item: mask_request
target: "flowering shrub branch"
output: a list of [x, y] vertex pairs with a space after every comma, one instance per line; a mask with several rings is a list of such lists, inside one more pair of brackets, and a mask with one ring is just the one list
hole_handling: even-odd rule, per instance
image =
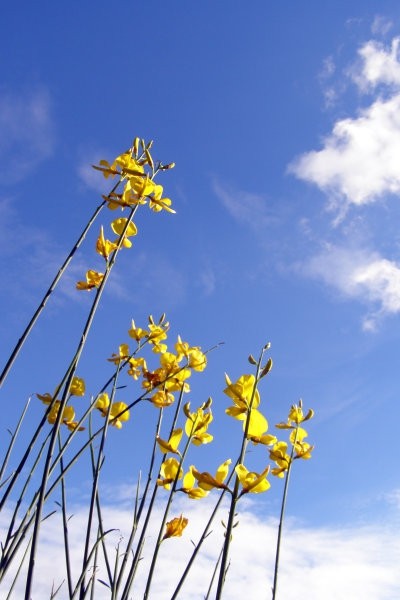
[[[272, 358], [264, 359], [270, 344], [263, 346], [257, 361], [251, 354], [248, 359], [255, 374], [242, 374], [234, 383], [226, 374], [224, 394], [231, 400], [225, 414], [242, 424], [235, 447], [233, 442], [231, 457], [224, 456], [216, 470], [202, 469], [190, 462], [191, 450], [212, 444], [215, 435], [211, 397], [194, 409], [188, 399], [192, 377], [205, 373], [209, 353], [177, 336], [175, 343], [170, 341], [170, 326], [164, 314], [157, 320], [150, 315], [146, 325], [132, 321], [127, 333], [130, 342], [124, 341], [106, 359], [114, 372], [88, 400], [87, 384], [79, 372], [80, 363], [106, 285], [120, 253], [132, 248], [138, 229], [134, 219], [138, 211], [147, 206], [154, 213], [175, 213], [171, 199], [165, 196], [163, 187], [154, 179], [173, 168], [174, 163], [164, 164], [153, 159], [151, 143], [136, 137], [131, 148], [110, 162], [103, 160], [93, 167], [105, 178], [117, 181], [93, 213], [57, 274], [7, 361], [0, 378], [0, 385], [8, 375], [32, 328], [91, 228], [106, 207], [113, 218], [99, 226], [95, 247], [96, 259], [101, 265], [91, 264], [76, 285], [76, 293], [92, 293], [92, 301], [75, 349], [53, 392], [41, 391], [35, 395], [45, 410], [36, 425], [26, 419], [31, 403], [25, 404], [0, 465], [0, 508], [9, 510], [10, 521], [2, 535], [0, 551], [0, 587], [10, 569], [13, 574], [12, 587], [25, 576], [25, 598], [30, 599], [33, 593], [42, 522], [60, 512], [65, 561], [65, 586], [69, 598], [95, 597], [98, 582], [109, 590], [111, 599], [129, 600], [138, 570], [146, 568], [144, 598], [150, 598], [152, 583], [160, 568], [159, 555], [161, 546], [180, 542], [172, 539], [185, 536], [190, 524], [190, 515], [180, 509], [183, 499], [200, 500], [213, 495], [216, 501], [182, 574], [177, 573], [177, 584], [171, 600], [177, 598], [189, 573], [211, 533], [211, 526], [221, 509], [223, 498], [228, 498], [229, 507], [221, 551], [204, 592], [209, 598], [216, 580], [215, 598], [222, 597], [229, 564], [230, 546], [234, 542], [233, 531], [238, 523], [238, 503], [244, 495], [268, 492], [272, 478], [284, 480], [272, 595], [276, 599], [282, 530], [291, 470], [296, 460], [310, 458], [313, 450], [303, 425], [314, 416], [311, 409], [304, 415], [301, 401], [290, 409], [287, 420], [277, 424], [277, 433], [285, 429], [290, 433], [286, 442], [270, 432], [267, 418], [262, 410], [260, 384], [272, 369]], [[143, 405], [151, 405], [153, 417], [143, 423], [143, 431], [149, 441], [150, 453], [144, 464], [144, 486], [139, 475], [133, 502], [133, 515], [126, 541], [121, 538], [112, 559], [108, 536], [113, 529], [105, 529], [101, 496], [102, 470], [110, 436], [130, 426], [130, 421]], [[74, 573], [69, 529], [68, 502], [69, 482], [76, 477], [76, 465], [83, 467], [88, 462], [91, 487], [87, 510], [80, 571]], [[250, 443], [259, 449], [268, 449], [269, 462], [258, 471], [251, 470], [248, 449]], [[122, 376], [135, 390], [132, 401], [120, 396]], [[142, 561], [144, 549], [152, 543], [149, 564]], [[56, 496], [56, 510], [48, 512], [49, 498]], [[155, 542], [149, 539], [149, 526], [155, 526], [157, 531]], [[126, 454], [142, 449], [133, 445]], [[105, 570], [105, 576], [97, 576], [98, 568]], [[22, 431], [26, 441], [20, 444]], [[28, 437], [23, 429], [31, 428]]]

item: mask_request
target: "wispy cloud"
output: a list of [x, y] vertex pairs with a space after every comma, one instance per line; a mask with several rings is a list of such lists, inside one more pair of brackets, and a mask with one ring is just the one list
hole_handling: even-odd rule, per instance
[[[302, 592], [310, 600], [344, 600], [348, 598], [364, 600], [385, 600], [399, 596], [398, 564], [400, 557], [400, 543], [398, 537], [389, 526], [378, 525], [342, 527], [308, 527], [289, 520], [284, 531], [279, 588], [279, 595], [287, 600], [296, 600]], [[259, 513], [251, 502], [243, 502], [240, 509], [239, 524], [235, 531], [232, 543], [231, 564], [227, 576], [225, 595], [233, 600], [245, 597], [255, 598], [260, 596], [260, 589], [267, 598], [271, 588], [276, 536], [276, 521]], [[182, 538], [166, 540], [162, 545], [150, 598], [162, 600], [171, 597], [187, 559], [193, 549], [190, 539], [198, 539], [210, 506], [203, 502], [181, 501], [172, 515], [183, 513], [189, 518], [189, 524]], [[59, 585], [63, 579], [63, 551], [58, 528], [61, 524], [55, 516], [43, 523], [40, 550], [36, 570], [34, 597], [47, 598], [53, 582]], [[223, 539], [223, 529], [216, 523], [213, 533], [206, 541], [200, 557], [196, 562], [182, 590], [182, 596], [198, 600], [204, 598]], [[127, 525], [132, 518], [131, 509], [123, 505], [110, 505], [103, 509], [104, 528], [118, 528], [108, 538], [112, 561], [115, 555], [115, 549], [121, 539], [127, 539]], [[73, 507], [73, 516], [69, 521], [72, 567], [76, 576], [79, 572], [82, 547], [82, 534], [85, 530], [85, 517], [83, 509], [79, 505]], [[156, 524], [150, 531], [139, 568], [133, 596], [142, 598], [151, 552], [157, 530]], [[109, 592], [104, 586], [97, 585], [96, 600], [109, 599]], [[103, 580], [107, 578], [104, 568], [100, 562], [96, 576]], [[23, 597], [23, 580], [16, 588], [16, 597]], [[9, 579], [2, 584], [3, 592], [7, 589]], [[60, 597], [65, 597], [65, 582]]]
[[298, 268], [306, 275], [317, 278], [332, 286], [344, 296], [356, 299], [371, 308], [363, 320], [363, 329], [368, 330], [374, 330], [382, 317], [400, 313], [400, 264], [382, 257], [378, 253], [355, 247], [340, 247], [327, 244], [325, 250], [315, 256]]
[[373, 35], [380, 35], [385, 36], [393, 27], [393, 22], [384, 15], [376, 15], [372, 23], [371, 27], [371, 31]]
[[49, 93], [44, 87], [33, 89], [24, 89], [20, 93], [4, 88], [0, 89], [0, 175], [3, 183], [13, 183], [22, 179], [27, 175], [40, 163], [52, 154], [55, 142], [54, 127], [51, 111], [51, 101]]
[[275, 219], [269, 211], [266, 197], [260, 194], [253, 193], [246, 191], [233, 188], [214, 179], [213, 184], [213, 191], [230, 214], [235, 220], [250, 227], [255, 231], [259, 231], [269, 224]]
[[92, 165], [97, 165], [101, 159], [111, 160], [111, 159], [107, 152], [97, 149], [84, 147], [79, 150], [79, 154], [77, 170], [79, 178], [83, 182], [84, 186], [101, 194], [105, 194], [109, 192], [115, 182], [115, 181], [109, 179], [107, 180], [99, 171], [94, 169]]

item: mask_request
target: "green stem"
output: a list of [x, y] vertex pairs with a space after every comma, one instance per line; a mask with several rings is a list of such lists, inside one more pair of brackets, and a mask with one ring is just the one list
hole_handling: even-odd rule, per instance
[[[239, 493], [240, 481], [236, 474], [233, 492], [231, 495], [231, 501], [228, 518], [223, 549], [217, 589], [216, 596], [216, 600], [221, 598], [224, 585], [228, 562], [229, 551], [236, 510], [236, 505], [240, 497]], [[259, 359], [257, 363], [255, 380], [250, 401], [247, 410], [245, 426], [239, 457], [236, 464], [243, 464], [248, 442], [248, 434], [250, 423], [251, 412], [260, 375], [262, 369], [261, 365], [264, 354], [268, 346], [263, 346]]]
[[[103, 201], [95, 210], [83, 231], [65, 260], [41, 301], [35, 312], [13, 350], [0, 376], [0, 388], [6, 378], [6, 377], [19, 353], [29, 334], [45, 306], [50, 296], [53, 292], [58, 282], [67, 268], [74, 255], [84, 240], [89, 230], [106, 202], [104, 199]], [[112, 191], [115, 191], [116, 187], [115, 185]]]
[[60, 387], [65, 384], [63, 396], [61, 398], [56, 421], [54, 424], [45, 463], [39, 497], [36, 512], [35, 523], [33, 533], [31, 550], [25, 594], [25, 600], [30, 600], [33, 582], [33, 578], [41, 518], [51, 462], [55, 446], [56, 439], [61, 422], [64, 409], [67, 401], [69, 389], [81, 355], [106, 283], [110, 274], [118, 253], [122, 245], [126, 231], [139, 205], [135, 205], [131, 210], [119, 239], [117, 246], [107, 264], [103, 279], [100, 284], [95, 297], [85, 325], [75, 354], [68, 368], [60, 385]]
[[275, 561], [274, 570], [274, 578], [272, 592], [272, 600], [276, 600], [280, 556], [281, 540], [286, 503], [290, 476], [296, 442], [297, 438], [298, 427], [297, 425], [295, 438], [292, 447], [289, 464], [286, 473], [283, 495], [281, 506], [280, 517], [278, 528], [277, 544], [276, 549]]

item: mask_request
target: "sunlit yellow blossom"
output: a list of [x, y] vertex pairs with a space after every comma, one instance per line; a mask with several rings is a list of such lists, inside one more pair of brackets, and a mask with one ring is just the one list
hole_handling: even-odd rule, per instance
[[166, 373], [164, 369], [157, 369], [154, 371], [143, 370], [143, 376], [142, 387], [147, 390], [151, 390], [157, 387], [164, 382], [166, 377]]
[[153, 352], [165, 352], [167, 349], [167, 345], [160, 342], [168, 337], [164, 327], [161, 326], [154, 323], [149, 323], [149, 334], [148, 338], [149, 342], [153, 345]]
[[270, 459], [274, 461], [277, 465], [277, 467], [272, 469], [271, 473], [275, 476], [282, 478], [287, 470], [289, 466], [291, 461], [290, 456], [287, 452], [288, 444], [283, 441], [279, 441], [270, 449], [269, 453]]
[[183, 475], [183, 472], [179, 465], [179, 462], [174, 458], [172, 457], [165, 460], [162, 464], [160, 470], [160, 476], [157, 480], [157, 485], [162, 486], [166, 489], [169, 490], [172, 484], [176, 478], [181, 479]]
[[227, 487], [224, 482], [229, 472], [229, 467], [232, 461], [230, 458], [218, 467], [216, 474], [213, 477], [209, 472], [204, 472], [200, 473], [193, 466], [192, 471], [194, 477], [198, 482], [199, 487], [204, 490], [208, 491], [214, 488], [225, 488]]
[[166, 539], [172, 537], [178, 537], [182, 536], [183, 531], [186, 527], [188, 523], [188, 519], [182, 516], [176, 518], [166, 523], [166, 531], [162, 539]]
[[166, 390], [171, 392], [183, 390], [187, 394], [190, 390], [190, 386], [186, 381], [191, 375], [190, 369], [181, 369], [172, 376], [169, 375], [167, 380], [166, 380], [164, 385]]
[[261, 473], [249, 472], [243, 464], [236, 465], [235, 471], [237, 475], [242, 486], [242, 494], [250, 492], [253, 493], [260, 493], [265, 491], [270, 488], [270, 483], [266, 478], [269, 472], [270, 467], [269, 466]]
[[42, 394], [36, 393], [37, 398], [43, 402], [45, 404], [49, 404], [52, 402], [53, 398], [53, 396], [49, 393]]
[[173, 403], [175, 399], [173, 394], [164, 390], [158, 390], [150, 399], [150, 400], [153, 404], [159, 408], [163, 408], [169, 406]]
[[115, 251], [118, 245], [114, 243], [104, 237], [104, 233], [103, 226], [101, 226], [100, 234], [96, 242], [96, 252], [100, 255], [107, 261], [110, 254]]
[[179, 490], [185, 493], [189, 498], [194, 499], [200, 499], [206, 497], [209, 492], [196, 485], [196, 479], [193, 474], [194, 466], [190, 466], [190, 467], [188, 472], [184, 475], [183, 479], [182, 486]]
[[122, 427], [122, 422], [128, 421], [130, 417], [130, 413], [127, 408], [127, 404], [123, 402], [114, 402], [109, 410], [110, 402], [109, 397], [107, 393], [103, 393], [98, 396], [95, 404], [96, 408], [100, 411], [103, 417], [106, 417], [107, 415], [110, 422], [113, 426], [119, 429]]
[[107, 393], [102, 393], [97, 397], [96, 401], [95, 406], [103, 415], [104, 416], [106, 416], [110, 402], [110, 401], [109, 397]]
[[312, 457], [311, 453], [314, 448], [314, 446], [302, 441], [298, 442], [296, 442], [294, 446], [295, 454], [294, 458], [309, 459]]
[[[132, 244], [128, 238], [137, 235], [137, 230], [136, 225], [132, 222], [130, 222], [125, 232], [123, 240], [123, 245], [128, 248], [132, 246]], [[118, 218], [111, 223], [111, 227], [114, 233], [121, 236], [125, 228], [127, 222], [127, 218]]]
[[172, 373], [178, 372], [180, 368], [178, 356], [170, 352], [164, 352], [160, 357], [160, 364], [167, 372]]
[[120, 197], [119, 201], [122, 206], [129, 206], [142, 205], [147, 203], [147, 201], [140, 193], [143, 189], [142, 184], [143, 178], [131, 177], [126, 183], [124, 187], [123, 191]]
[[[47, 421], [51, 424], [55, 423], [57, 418], [60, 406], [60, 401], [56, 400], [47, 416]], [[71, 406], [65, 406], [62, 416], [62, 422], [66, 422], [73, 421], [75, 414], [74, 408]]]
[[186, 357], [188, 361], [188, 365], [194, 370], [199, 371], [203, 371], [207, 364], [207, 360], [206, 356], [199, 347], [191, 347], [187, 342], [183, 342], [180, 336], [178, 336], [178, 340], [175, 345], [175, 349], [177, 353], [179, 362], [183, 357]]
[[99, 161], [99, 165], [92, 165], [94, 169], [102, 171], [105, 178], [112, 177], [120, 173], [109, 163], [109, 162], [103, 159]]
[[178, 428], [173, 431], [168, 441], [164, 440], [159, 436], [156, 437], [156, 439], [159, 449], [165, 454], [169, 452], [176, 454], [180, 454], [179, 453], [178, 447], [182, 437], [183, 433], [182, 429]]
[[109, 361], [114, 363], [115, 364], [119, 364], [124, 361], [128, 359], [130, 357], [130, 353], [129, 346], [126, 344], [120, 344], [118, 354], [112, 354], [111, 358], [107, 359]]
[[249, 438], [255, 445], [258, 444], [262, 444], [268, 446], [275, 444], [277, 442], [277, 438], [273, 435], [265, 434], [266, 435], [256, 436], [249, 436]]
[[307, 431], [303, 428], [299, 427], [296, 427], [296, 428], [292, 430], [289, 437], [291, 444], [295, 444], [297, 442], [302, 442], [308, 435]]
[[249, 375], [246, 374], [241, 376], [235, 383], [232, 383], [228, 375], [225, 375], [227, 386], [224, 390], [224, 393], [233, 400], [234, 404], [241, 410], [246, 409], [250, 406], [251, 399], [253, 398], [252, 407], [254, 409], [258, 407], [260, 403], [260, 396], [258, 390], [255, 389], [256, 381], [255, 376], [251, 374]]
[[129, 336], [136, 340], [138, 343], [142, 339], [147, 337], [148, 335], [148, 331], [144, 329], [140, 328], [136, 328], [135, 322], [132, 318], [132, 326], [130, 330], [128, 332]]
[[293, 429], [297, 427], [301, 423], [306, 421], [310, 419], [314, 416], [314, 412], [311, 408], [304, 417], [302, 407], [302, 402], [301, 399], [298, 405], [292, 405], [286, 422], [277, 423], [276, 427], [280, 429]]
[[201, 406], [195, 413], [186, 412], [187, 418], [185, 425], [185, 432], [188, 437], [191, 437], [191, 442], [195, 445], [200, 445], [209, 443], [213, 440], [213, 436], [206, 431], [213, 418], [211, 411], [205, 412]]
[[129, 367], [127, 373], [131, 376], [136, 380], [138, 379], [143, 370], [147, 370], [147, 365], [145, 359], [141, 357], [130, 357], [128, 361]]
[[84, 396], [85, 392], [85, 383], [83, 379], [78, 377], [74, 376], [71, 383], [70, 390], [69, 390], [71, 395], [78, 396]]
[[196, 371], [201, 372], [206, 368], [207, 364], [207, 358], [205, 354], [199, 348], [195, 347], [191, 349], [188, 363], [189, 367]]
[[105, 274], [92, 270], [88, 270], [86, 274], [86, 282], [82, 281], [78, 281], [76, 285], [76, 289], [81, 290], [86, 290], [88, 291], [96, 287], [98, 288], [103, 280]]
[[131, 152], [127, 152], [118, 156], [114, 161], [112, 168], [116, 169], [120, 169], [122, 175], [139, 175], [144, 173], [143, 166], [136, 160], [132, 157]]
[[122, 422], [128, 421], [130, 417], [130, 413], [127, 408], [127, 404], [123, 402], [116, 402], [112, 404], [109, 416], [110, 424], [118, 429], [122, 429]]

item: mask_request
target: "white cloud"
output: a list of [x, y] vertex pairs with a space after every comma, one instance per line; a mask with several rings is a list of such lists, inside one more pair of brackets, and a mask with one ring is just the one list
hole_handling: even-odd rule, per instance
[[375, 40], [371, 40], [365, 44], [359, 49], [358, 53], [361, 59], [361, 67], [358, 65], [354, 67], [350, 73], [352, 78], [362, 91], [366, 92], [370, 89], [374, 89], [378, 85], [382, 84], [398, 88], [400, 84], [400, 73], [399, 48], [400, 38], [394, 37], [389, 48], [385, 47], [385, 45]]
[[213, 189], [215, 193], [224, 206], [235, 220], [250, 227], [254, 230], [258, 231], [267, 225], [274, 219], [268, 212], [266, 198], [262, 195], [234, 189], [224, 185], [214, 179], [213, 185]]
[[387, 315], [400, 313], [400, 265], [395, 262], [382, 257], [377, 253], [364, 250], [359, 248], [339, 247], [328, 245], [324, 251], [310, 259], [306, 264], [299, 267], [304, 274], [321, 279], [338, 290], [345, 296], [357, 299], [373, 309], [365, 318], [363, 324], [365, 330], [374, 330], [380, 317]]
[[3, 182], [10, 183], [21, 180], [27, 175], [41, 162], [52, 154], [54, 146], [54, 128], [51, 113], [51, 103], [49, 93], [43, 88], [28, 90], [18, 93], [2, 88], [0, 92], [0, 153], [1, 165], [0, 172]]
[[343, 216], [349, 205], [362, 205], [373, 202], [388, 193], [395, 194], [400, 193], [400, 93], [387, 100], [377, 100], [368, 108], [361, 111], [358, 117], [339, 120], [334, 126], [332, 133], [325, 139], [323, 149], [303, 154], [289, 166], [289, 170], [298, 177], [315, 184], [329, 196], [331, 208], [339, 209], [339, 216]]
[[322, 149], [304, 153], [289, 165], [289, 171], [300, 178], [315, 184], [328, 195], [331, 207], [339, 210], [339, 219], [344, 215], [349, 205], [362, 205], [374, 202], [387, 194], [400, 194], [400, 172], [398, 166], [400, 158], [400, 61], [399, 51], [400, 38], [393, 38], [390, 47], [385, 47], [382, 43], [372, 40], [363, 45], [358, 52], [360, 60], [351, 70], [349, 74], [362, 92], [372, 91], [379, 85], [389, 86], [390, 95], [386, 97], [378, 97], [367, 107], [359, 110], [356, 116], [339, 120], [334, 124], [331, 134], [324, 139]]
[[[400, 557], [400, 543], [395, 531], [382, 525], [331, 527], [306, 527], [288, 520], [284, 529], [279, 584], [279, 597], [289, 600], [296, 600], [303, 595], [309, 600], [384, 600], [399, 597], [398, 565]], [[231, 564], [227, 576], [224, 597], [236, 600], [243, 598], [269, 597], [272, 581], [276, 535], [276, 521], [253, 510], [257, 503], [241, 502], [239, 510], [239, 526], [235, 528], [231, 549]], [[171, 516], [179, 515], [182, 510], [189, 519], [189, 524], [182, 538], [166, 540], [162, 545], [151, 593], [151, 599], [160, 600], [171, 597], [187, 559], [193, 549], [190, 539], [197, 540], [210, 510], [210, 503], [182, 501]], [[42, 526], [41, 548], [37, 562], [33, 598], [47, 598], [54, 580], [56, 587], [64, 579], [62, 542], [57, 517], [51, 517]], [[216, 519], [212, 534], [206, 540], [200, 556], [183, 587], [180, 597], [198, 600], [204, 598], [223, 539], [223, 529]], [[128, 524], [133, 516], [130, 508], [106, 506], [103, 512], [105, 528], [114, 527], [120, 529], [109, 535], [108, 541], [111, 561], [115, 558], [115, 549], [122, 537], [121, 551], [126, 540]], [[85, 518], [82, 507], [75, 506], [69, 523], [70, 531], [72, 565], [75, 577], [79, 574], [82, 534], [85, 530]], [[132, 596], [142, 598], [151, 551], [157, 529], [155, 526], [149, 533]], [[109, 593], [105, 587], [97, 585], [96, 600], [109, 599]], [[23, 597], [23, 577], [15, 591], [15, 598]], [[107, 579], [104, 566], [100, 564], [96, 576], [103, 580]], [[10, 581], [10, 574], [0, 588], [5, 593]], [[65, 582], [59, 596], [60, 600], [67, 598]]]

